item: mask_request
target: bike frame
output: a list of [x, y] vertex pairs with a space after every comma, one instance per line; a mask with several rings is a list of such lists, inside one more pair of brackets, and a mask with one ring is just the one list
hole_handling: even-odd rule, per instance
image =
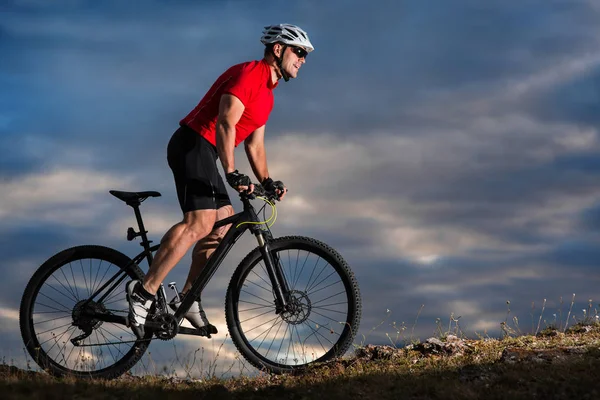
[[[227, 218], [217, 221], [212, 230], [231, 224], [230, 228], [209, 259], [190, 289], [182, 299], [180, 305], [174, 315], [179, 323], [213, 276], [232, 247], [246, 230], [250, 230], [256, 237], [272, 286], [275, 298], [276, 313], [280, 312], [287, 307], [289, 288], [278, 260], [274, 260], [270, 250], [271, 233], [260, 222], [254, 208], [247, 197], [241, 196], [244, 207], [243, 211]], [[148, 240], [139, 208], [140, 203], [127, 203], [133, 208], [140, 231], [134, 236], [140, 236], [142, 240], [140, 244], [145, 249], [135, 257], [127, 268], [138, 264], [146, 257], [149, 267], [153, 261], [153, 253], [159, 249], [160, 245], [149, 246], [152, 241]], [[112, 283], [114, 284], [99, 301], [104, 300], [127, 276], [124, 269], [116, 274], [97, 290], [87, 301], [90, 301]], [[92, 316], [99, 320], [127, 325], [127, 321], [125, 317], [102, 313], [96, 313]], [[163, 285], [157, 293], [158, 309], [163, 312], [167, 312], [167, 299]], [[196, 330], [180, 327], [178, 334], [197, 334]], [[147, 322], [147, 326], [153, 326], [152, 322]], [[123, 273], [122, 277], [116, 278]]]

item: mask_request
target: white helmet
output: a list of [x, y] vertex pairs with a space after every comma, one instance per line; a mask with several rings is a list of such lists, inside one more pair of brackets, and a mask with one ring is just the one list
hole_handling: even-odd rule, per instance
[[314, 48], [310, 41], [306, 32], [297, 26], [289, 24], [279, 24], [265, 27], [260, 41], [265, 45], [280, 42], [285, 44], [304, 48], [308, 52], [312, 52]]

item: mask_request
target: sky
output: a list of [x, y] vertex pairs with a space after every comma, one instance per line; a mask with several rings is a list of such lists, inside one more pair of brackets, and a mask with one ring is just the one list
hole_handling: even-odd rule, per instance
[[[598, 135], [600, 96], [600, 3], [594, 0], [449, 1], [252, 1], [78, 1], [3, 0], [0, 4], [0, 260], [0, 333], [0, 356], [22, 366], [26, 359], [18, 326], [18, 308], [24, 288], [36, 269], [57, 251], [83, 243], [110, 246], [132, 256], [141, 250], [137, 243], [124, 240], [127, 227], [135, 223], [131, 210], [109, 194], [108, 190], [159, 190], [163, 196], [146, 201], [141, 208], [145, 223], [155, 243], [181, 217], [171, 173], [166, 163], [166, 145], [178, 123], [197, 103], [217, 77], [231, 65], [262, 58], [261, 30], [266, 24], [293, 23], [307, 31], [315, 48], [296, 78], [275, 88], [275, 104], [266, 128], [267, 159], [271, 176], [284, 182], [291, 192], [278, 206], [278, 219], [272, 230], [275, 236], [298, 235], [314, 237], [335, 247], [349, 263], [359, 282], [364, 314], [355, 344], [403, 344], [396, 337], [425, 339], [458, 324], [463, 335], [501, 337], [502, 321], [526, 333], [571, 314], [569, 325], [598, 305], [600, 246], [600, 143]], [[203, 294], [203, 306], [220, 333], [211, 339], [178, 337], [173, 341], [151, 345], [152, 358], [181, 371], [182, 366], [172, 362], [174, 350], [183, 355], [202, 347], [221, 372], [235, 361], [235, 352], [227, 333], [222, 307], [229, 278], [240, 261], [257, 243], [248, 235], [240, 240]], [[184, 284], [189, 262], [188, 255], [167, 278]], [[242, 148], [236, 149], [236, 167], [251, 174]], [[230, 191], [236, 211], [241, 204]]]

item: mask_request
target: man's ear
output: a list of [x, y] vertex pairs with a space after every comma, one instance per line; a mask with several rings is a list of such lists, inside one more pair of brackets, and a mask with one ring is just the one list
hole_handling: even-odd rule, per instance
[[283, 48], [282, 44], [278, 43], [275, 43], [273, 47], [273, 52], [277, 58], [281, 57]]

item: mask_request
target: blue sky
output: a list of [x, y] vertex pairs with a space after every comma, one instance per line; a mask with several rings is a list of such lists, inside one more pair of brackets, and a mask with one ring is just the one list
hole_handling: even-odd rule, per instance
[[[598, 113], [600, 102], [600, 6], [595, 1], [327, 1], [178, 1], [104, 2], [11, 0], [0, 4], [0, 202], [0, 269], [4, 275], [0, 295], [1, 355], [23, 361], [17, 311], [26, 282], [41, 263], [61, 249], [80, 244], [103, 244], [133, 255], [140, 246], [122, 240], [133, 219], [130, 211], [107, 193], [109, 189], [162, 191], [163, 197], [145, 202], [142, 210], [154, 241], [180, 218], [171, 174], [166, 162], [166, 145], [179, 120], [190, 111], [221, 72], [233, 64], [262, 57], [260, 32], [266, 24], [285, 22], [299, 25], [308, 32], [315, 47], [296, 80], [279, 84], [266, 136], [270, 173], [287, 184], [291, 194], [278, 206], [279, 218], [273, 229], [275, 236], [294, 234], [313, 236], [335, 246], [354, 268], [362, 290], [364, 311], [360, 334], [370, 343], [390, 343], [386, 335], [396, 333], [390, 323], [413, 325], [422, 305], [414, 335], [423, 339], [434, 334], [436, 317], [447, 323], [451, 313], [459, 317], [464, 333], [500, 336], [500, 323], [506, 319], [506, 300], [523, 325], [530, 326], [532, 301], [536, 322], [542, 301], [547, 298], [546, 320], [552, 321], [562, 298], [567, 308], [574, 292], [578, 316], [591, 298], [597, 307], [600, 212]], [[223, 334], [211, 342], [176, 338], [179, 350], [217, 346], [224, 340], [228, 358], [234, 354], [225, 332], [222, 307], [226, 286], [233, 269], [255, 244], [247, 236], [232, 253], [203, 296], [205, 305]], [[187, 272], [188, 257], [168, 277], [183, 283]], [[171, 342], [153, 350], [168, 361], [173, 349]], [[235, 156], [239, 169], [250, 171], [241, 148]]]

